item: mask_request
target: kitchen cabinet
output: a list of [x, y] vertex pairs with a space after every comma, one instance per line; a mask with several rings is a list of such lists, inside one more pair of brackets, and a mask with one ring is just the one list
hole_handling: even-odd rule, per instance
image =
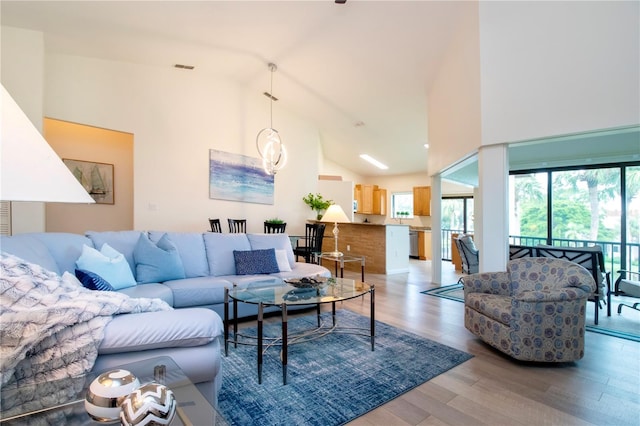
[[421, 260], [432, 260], [431, 237], [431, 231], [418, 231], [418, 258]]
[[363, 200], [362, 190], [361, 185], [357, 184], [354, 187], [354, 199], [356, 202], [356, 208], [355, 213], [360, 213], [362, 212]]
[[430, 216], [430, 212], [431, 190], [430, 186], [422, 186], [418, 187], [413, 187], [413, 216]]
[[386, 189], [375, 188], [373, 192], [373, 214], [382, 215], [386, 215], [387, 193]]
[[386, 215], [387, 193], [386, 189], [379, 188], [378, 185], [362, 184], [356, 184], [354, 188], [354, 198], [357, 202], [357, 213], [366, 214]]

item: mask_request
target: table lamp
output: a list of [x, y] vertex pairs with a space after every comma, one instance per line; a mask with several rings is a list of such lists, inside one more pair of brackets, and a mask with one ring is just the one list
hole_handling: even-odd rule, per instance
[[336, 204], [331, 204], [324, 215], [321, 219], [322, 222], [333, 222], [334, 226], [333, 231], [335, 247], [333, 252], [327, 253], [332, 256], [339, 257], [343, 256], [343, 253], [338, 251], [338, 233], [339, 235], [338, 223], [349, 223], [350, 221], [340, 206]]
[[2, 85], [1, 99], [0, 144], [1, 153], [0, 188], [0, 201], [27, 201], [50, 202], [91, 203], [95, 202], [27, 117], [7, 91]]

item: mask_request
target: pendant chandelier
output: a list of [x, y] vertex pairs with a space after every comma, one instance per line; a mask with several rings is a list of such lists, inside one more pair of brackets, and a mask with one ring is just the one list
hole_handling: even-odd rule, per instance
[[270, 127], [260, 130], [256, 138], [256, 146], [260, 157], [262, 161], [264, 171], [269, 175], [274, 175], [285, 166], [287, 159], [287, 153], [285, 147], [280, 138], [278, 131], [273, 128], [273, 103], [274, 99], [273, 92], [273, 73], [277, 70], [277, 66], [269, 62], [268, 67], [271, 72], [271, 86], [270, 93], [266, 94], [270, 99]]

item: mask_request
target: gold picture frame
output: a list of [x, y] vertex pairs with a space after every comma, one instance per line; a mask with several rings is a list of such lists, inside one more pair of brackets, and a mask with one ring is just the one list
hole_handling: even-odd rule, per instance
[[95, 200], [96, 204], [115, 204], [114, 187], [114, 165], [112, 164], [72, 159], [68, 159], [62, 158], [64, 163], [93, 199]]

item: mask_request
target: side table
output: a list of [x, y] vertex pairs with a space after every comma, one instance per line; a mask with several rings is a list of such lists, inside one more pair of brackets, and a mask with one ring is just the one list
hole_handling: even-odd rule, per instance
[[[23, 386], [2, 391], [1, 398], [0, 425], [5, 426], [22, 426], [26, 424], [34, 424], [97, 425], [105, 424], [93, 420], [86, 412], [84, 403], [87, 390], [92, 382], [102, 372], [91, 372], [86, 375]], [[176, 414], [170, 425], [175, 426], [210, 425], [215, 426], [229, 426], [219, 411], [211, 405], [194, 384], [170, 357], [164, 356], [137, 361], [114, 368], [121, 368], [132, 372], [143, 384], [152, 381], [163, 383], [173, 391], [177, 403]]]
[[338, 264], [340, 267], [340, 278], [344, 278], [344, 264], [350, 262], [361, 262], [361, 281], [364, 282], [365, 280], [365, 256], [353, 255], [349, 255], [345, 254], [341, 256], [336, 256], [329, 252], [324, 253], [320, 253], [316, 255], [318, 259], [318, 262], [320, 265], [322, 260], [327, 260], [335, 262], [335, 276], [338, 277]]

